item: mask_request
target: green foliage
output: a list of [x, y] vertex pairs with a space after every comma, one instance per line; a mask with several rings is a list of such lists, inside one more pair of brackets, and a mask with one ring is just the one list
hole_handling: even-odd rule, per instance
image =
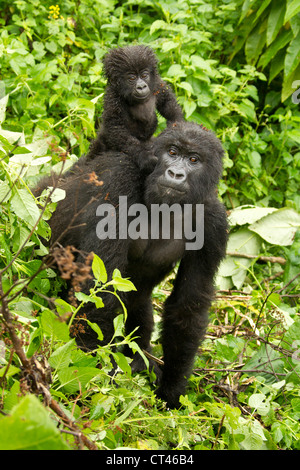
[[[49, 405], [49, 396], [58, 402], [61, 409], [81, 433], [100, 449], [134, 448], [141, 449], [252, 449], [299, 449], [300, 428], [299, 359], [299, 273], [300, 257], [299, 220], [300, 198], [299, 106], [291, 96], [299, 75], [299, 2], [295, 0], [254, 2], [238, 0], [167, 0], [161, 1], [69, 0], [58, 5], [38, 0], [2, 1], [0, 28], [0, 389], [0, 449], [64, 449], [82, 448], [78, 430], [73, 425], [64, 432], [64, 421]], [[109, 48], [133, 43], [149, 44], [158, 56], [161, 75], [172, 85], [188, 119], [201, 123], [216, 132], [226, 149], [223, 178], [219, 186], [219, 193], [230, 213], [231, 231], [227, 257], [221, 267], [217, 281], [219, 291], [211, 315], [208, 333], [199, 353], [186, 395], [181, 397], [182, 409], [169, 411], [154, 396], [153, 373], [132, 375], [129, 358], [123, 355], [122, 346], [126, 345], [136, 353], [143, 355], [135, 340], [135, 332], [125, 337], [126, 308], [122, 302], [122, 293], [135, 288], [116, 268], [110, 280], [100, 256], [94, 256], [91, 267], [95, 283], [89, 294], [76, 292], [74, 305], [58, 298], [63, 282], [52, 268], [43, 264], [40, 258], [48, 254], [47, 241], [51, 237], [48, 221], [64, 193], [57, 189], [49, 189], [36, 200], [30, 189], [39, 178], [52, 170], [58, 173], [66, 170], [86, 152], [99, 124], [105, 87], [101, 59]], [[72, 334], [78, 328], [76, 316], [88, 301], [105, 309], [103, 298], [106, 294], [116, 296], [120, 304], [120, 314], [114, 319], [115, 334], [110, 345], [97, 348], [93, 355], [77, 350]], [[154, 290], [155, 315], [154, 354], [162, 355], [158, 335], [161, 306], [173, 283], [174, 274]], [[12, 346], [5, 315], [12, 315], [12, 323], [33, 373], [29, 381], [20, 357]], [[89, 323], [101, 340], [102, 332], [96, 324]], [[158, 133], [165, 125], [160, 116]], [[31, 386], [36, 376], [38, 391]], [[39, 369], [32, 369], [39, 358]]]
[[[221, 265], [218, 275], [218, 285], [222, 288], [242, 287], [245, 281], [248, 269], [253, 265], [253, 260], [258, 259], [261, 255], [262, 250], [267, 244], [281, 246], [289, 246], [293, 244], [295, 237], [300, 226], [300, 214], [294, 210], [289, 208], [283, 208], [279, 209], [268, 207], [242, 206], [231, 211], [229, 218], [229, 223], [231, 227], [231, 231], [227, 247], [227, 251], [228, 255]], [[286, 279], [290, 281], [296, 273], [290, 270], [290, 263], [286, 268]], [[275, 262], [284, 262], [284, 259], [275, 258]], [[297, 245], [295, 242], [295, 248], [297, 251]]]
[[282, 94], [280, 94], [283, 102], [293, 93], [293, 83], [299, 78], [300, 70], [299, 62], [300, 58], [300, 6], [298, 0], [287, 0], [279, 2], [275, 0], [269, 0], [249, 2], [249, 0], [244, 0], [242, 7], [242, 13], [240, 19], [240, 34], [237, 39], [233, 57], [244, 46], [247, 63], [257, 65], [258, 67], [264, 69], [268, 68], [269, 83], [273, 81], [282, 71], [283, 73]]
[[36, 397], [32, 395], [26, 395], [12, 410], [10, 416], [4, 417], [0, 422], [0, 450], [65, 450], [70, 448], [62, 438], [54, 422], [52, 421], [44, 407]]

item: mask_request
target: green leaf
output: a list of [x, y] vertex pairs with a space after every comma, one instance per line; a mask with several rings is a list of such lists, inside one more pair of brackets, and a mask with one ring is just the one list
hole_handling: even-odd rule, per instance
[[[93, 102], [89, 100], [81, 98], [73, 98], [67, 101], [67, 103], [68, 107], [73, 111], [86, 113], [91, 123], [92, 123], [94, 118], [95, 106]], [[73, 85], [73, 82], [69, 83], [70, 78], [67, 74], [65, 79], [66, 81], [65, 87], [71, 89]]]
[[282, 89], [282, 99], [283, 103], [287, 98], [289, 98], [292, 93], [294, 93], [295, 89], [293, 85], [299, 80], [300, 74], [300, 63], [297, 68], [287, 77], [284, 78], [284, 81]]
[[60, 188], [55, 188], [53, 191], [53, 187], [49, 187], [49, 194], [51, 191], [51, 195], [50, 198], [53, 203], [59, 202], [61, 200], [65, 199], [66, 195], [66, 191], [65, 190]]
[[230, 212], [229, 219], [230, 226], [238, 225], [251, 224], [255, 222], [265, 216], [277, 210], [276, 208], [266, 207], [260, 207], [245, 205], [246, 206], [241, 206], [234, 209]]
[[6, 108], [9, 96], [10, 95], [7, 95], [0, 99], [0, 124], [2, 124], [5, 119]]
[[120, 352], [116, 352], [118, 353], [113, 353], [113, 356], [117, 364], [124, 373], [130, 377], [131, 377], [131, 368], [127, 360], [126, 356], [125, 356]]
[[29, 144], [27, 144], [26, 143], [25, 148], [31, 152], [34, 157], [38, 156], [42, 156], [46, 155], [49, 145], [48, 139], [38, 139], [40, 140], [36, 140]]
[[55, 54], [57, 50], [57, 46], [56, 42], [52, 41], [45, 43], [45, 47], [46, 49], [54, 54]]
[[84, 293], [80, 292], [75, 292], [75, 296], [80, 302], [84, 302], [85, 303], [90, 302], [92, 301], [90, 296]]
[[188, 119], [192, 114], [195, 110], [197, 106], [194, 100], [185, 100], [183, 106], [185, 114], [186, 119]]
[[72, 339], [72, 340], [68, 342], [54, 351], [50, 357], [49, 359], [49, 363], [53, 369], [59, 369], [68, 367], [71, 361], [71, 356], [72, 352], [76, 346], [75, 339]]
[[284, 65], [284, 73], [286, 77], [292, 74], [294, 71], [298, 66], [300, 62], [300, 33], [298, 33], [298, 34], [289, 44], [285, 58]]
[[150, 35], [153, 35], [156, 31], [161, 29], [163, 30], [167, 29], [167, 25], [168, 26], [166, 22], [162, 20], [157, 20], [153, 22], [150, 28]]
[[145, 363], [145, 366], [148, 370], [149, 366], [149, 361], [140, 347], [135, 341], [130, 341], [128, 344], [128, 346], [131, 350], [132, 348], [133, 353], [137, 353], [141, 355]]
[[162, 52], [164, 52], [165, 53], [175, 49], [178, 48], [178, 43], [173, 41], [164, 41], [162, 45]]
[[300, 12], [300, 5], [299, 0], [289, 0], [287, 3], [286, 13], [285, 14], [284, 23], [288, 22], [289, 20]]
[[234, 362], [243, 349], [245, 345], [244, 341], [240, 338], [236, 338], [231, 335], [229, 335], [224, 338], [217, 339], [215, 343], [217, 356], [221, 360], [227, 361], [231, 363]]
[[131, 402], [129, 404], [122, 415], [118, 417], [115, 421], [115, 425], [119, 425], [125, 418], [127, 418], [131, 412], [143, 399], [144, 398], [141, 398], [134, 400]]
[[109, 282], [109, 284], [114, 286], [115, 289], [123, 292], [127, 292], [132, 290], [136, 290], [136, 289], [133, 283], [128, 279], [122, 278], [120, 271], [116, 268], [113, 273], [112, 279], [113, 280]]
[[17, 405], [13, 409], [11, 415], [0, 419], [0, 450], [66, 450], [69, 448], [63, 440], [55, 422], [50, 417], [45, 408], [36, 397], [32, 395], [28, 395]]
[[15, 212], [18, 217], [26, 222], [30, 228], [33, 228], [39, 218], [40, 214], [38, 207], [35, 202], [34, 197], [25, 189], [15, 189], [14, 194], [10, 202], [12, 210]]
[[4, 181], [0, 181], [0, 204], [7, 202], [10, 198], [11, 197], [11, 193], [10, 186]]
[[256, 122], [257, 120], [254, 103], [251, 101], [247, 99], [243, 99], [240, 103], [235, 103], [234, 106], [239, 114], [243, 116], [249, 120], [253, 122]]
[[102, 332], [98, 324], [91, 322], [88, 320], [87, 319], [87, 323], [92, 329], [93, 330], [97, 333], [97, 336], [100, 341], [102, 341], [104, 337]]
[[266, 40], [266, 30], [263, 28], [262, 30], [262, 25], [259, 23], [249, 35], [247, 38], [245, 45], [245, 52], [248, 64], [255, 64], [264, 47]]
[[262, 14], [272, 1], [273, 0], [264, 0], [260, 6], [257, 12], [255, 18], [255, 22]]
[[[295, 353], [295, 357], [298, 361], [299, 363], [300, 350], [299, 352], [300, 346], [300, 319], [297, 319], [288, 329], [284, 336], [283, 340], [285, 344], [289, 344], [291, 346], [291, 350]], [[294, 363], [296, 364], [296, 360]]]
[[167, 72], [167, 76], [173, 78], [186, 77], [186, 74], [184, 70], [180, 64], [174, 64], [172, 65], [171, 65]]
[[74, 393], [80, 390], [84, 390], [85, 386], [89, 383], [89, 381], [96, 377], [100, 374], [100, 370], [98, 368], [90, 367], [79, 367], [73, 366], [71, 367], [63, 368], [58, 371], [58, 377], [60, 382], [63, 389], [66, 393]]
[[41, 315], [41, 325], [45, 334], [56, 339], [64, 341], [69, 341], [69, 333], [68, 326], [59, 319], [53, 312], [49, 310], [44, 310]]
[[122, 314], [120, 314], [116, 316], [113, 321], [114, 325], [114, 337], [123, 336], [124, 324], [124, 315]]
[[12, 376], [20, 372], [20, 369], [18, 367], [11, 365], [9, 367], [7, 371], [6, 370], [6, 366], [6, 365], [0, 368], [0, 377], [4, 377], [3, 376], [5, 372], [6, 371], [6, 374], [5, 375], [7, 378]]
[[263, 344], [244, 366], [241, 370], [251, 370], [251, 372], [245, 372], [246, 374], [256, 376], [260, 376], [264, 378], [266, 383], [275, 383], [277, 380], [274, 374], [281, 374], [285, 372], [285, 364], [282, 357], [280, 353], [272, 348], [268, 345]]
[[241, 443], [242, 448], [246, 450], [260, 450], [262, 449], [263, 441], [262, 437], [251, 429], [249, 429], [249, 431], [245, 434], [245, 438]]
[[252, 8], [252, 5], [253, 1], [251, 0], [244, 0], [243, 5], [242, 3], [241, 15], [239, 21], [240, 22], [248, 15]]
[[[24, 133], [22, 132], [15, 132], [2, 129], [0, 129], [0, 135], [5, 139], [11, 144], [15, 144], [18, 143], [18, 145], [23, 145], [25, 144], [25, 140]], [[3, 142], [3, 139], [1, 139], [1, 142]]]
[[[287, 30], [289, 31], [283, 31], [267, 49], [261, 56], [257, 66], [265, 68], [269, 63], [272, 59], [272, 63], [275, 57], [274, 56], [290, 42], [293, 37], [291, 30]], [[285, 51], [283, 53], [285, 56]]]
[[287, 134], [289, 138], [293, 140], [296, 144], [300, 145], [300, 129], [293, 129], [289, 131], [288, 130]]
[[191, 84], [185, 81], [178, 83], [178, 87], [181, 88], [182, 88], [187, 91], [189, 96], [193, 93], [193, 89]]
[[[260, 238], [256, 235], [253, 237], [250, 231], [246, 228], [241, 228], [237, 232], [230, 234], [227, 249], [228, 252], [247, 254], [252, 255], [259, 255], [260, 252], [261, 242]], [[225, 278], [231, 276], [234, 284], [238, 289], [242, 286], [246, 276], [247, 270], [253, 262], [253, 260], [240, 257], [227, 256], [222, 262], [219, 269], [218, 275]]]
[[95, 277], [97, 281], [105, 284], [107, 281], [107, 274], [105, 266], [103, 261], [95, 253], [94, 256], [92, 264], [92, 270]]
[[271, 63], [269, 75], [269, 83], [271, 83], [274, 78], [282, 71], [284, 67], [284, 63], [286, 51], [284, 50], [280, 50], [273, 59]]
[[61, 315], [65, 315], [67, 314], [74, 313], [75, 309], [74, 307], [62, 299], [59, 298], [54, 301], [56, 309], [60, 316]]
[[262, 416], [266, 416], [270, 410], [270, 403], [264, 394], [260, 393], [255, 393], [250, 396], [248, 401], [248, 405], [253, 408], [255, 408], [258, 413]]
[[300, 214], [294, 210], [289, 208], [282, 208], [266, 216], [248, 227], [250, 230], [256, 233], [269, 243], [282, 246], [287, 246], [292, 244], [297, 230], [300, 226]]
[[261, 166], [261, 156], [257, 151], [253, 151], [249, 153], [249, 162], [251, 166], [255, 171], [255, 172], [258, 176], [260, 174]]
[[283, 25], [284, 23], [285, 9], [286, 7], [285, 2], [278, 2], [274, 1], [276, 2], [272, 2], [272, 5], [270, 13], [268, 18], [267, 33], [267, 45], [269, 46], [273, 41], [276, 37], [280, 29]]

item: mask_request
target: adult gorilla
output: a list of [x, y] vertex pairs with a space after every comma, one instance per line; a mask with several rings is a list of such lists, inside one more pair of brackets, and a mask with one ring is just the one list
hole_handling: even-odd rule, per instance
[[[221, 174], [223, 150], [218, 140], [212, 133], [193, 123], [180, 122], [164, 131], [155, 141], [155, 151], [158, 161], [155, 170], [144, 180], [135, 161], [120, 153], [115, 152], [100, 154], [92, 162], [82, 158], [57, 186], [66, 190], [66, 198], [60, 202], [50, 222], [52, 229], [52, 242], [59, 238], [63, 246], [72, 245], [81, 252], [96, 252], [105, 263], [109, 276], [116, 267], [121, 271], [123, 277], [130, 277], [138, 291], [123, 294], [128, 313], [126, 328], [128, 333], [137, 328], [138, 343], [141, 348], [150, 351], [150, 338], [153, 326], [151, 295], [153, 288], [169, 274], [176, 262], [180, 263], [173, 290], [165, 303], [162, 324], [162, 340], [164, 363], [157, 393], [171, 407], [179, 406], [179, 396], [184, 393], [186, 385], [200, 341], [204, 335], [208, 319], [208, 311], [214, 293], [213, 280], [225, 250], [227, 238], [227, 224], [224, 206], [217, 200], [216, 187]], [[178, 204], [182, 209], [192, 204], [193, 230], [195, 239], [199, 225], [197, 205], [204, 204], [204, 244], [191, 243], [185, 234], [180, 240], [171, 226], [169, 239], [164, 239], [162, 229], [151, 240], [151, 219], [148, 229], [149, 236], [142, 238], [118, 237], [120, 217], [125, 221], [119, 196], [125, 196], [128, 208], [135, 204], [144, 204], [149, 212], [155, 204]], [[104, 335], [104, 342], [109, 342], [113, 333], [113, 319], [119, 306], [115, 296], [108, 294], [103, 299], [105, 307], [98, 310], [93, 303], [87, 305], [84, 310], [89, 320], [98, 323]], [[117, 223], [117, 239], [99, 239], [99, 219], [95, 213], [101, 214], [102, 204], [110, 204]], [[77, 337], [79, 345], [92, 349], [98, 345], [94, 332], [85, 328], [86, 332]], [[170, 217], [170, 223], [185, 224], [184, 210]], [[133, 370], [141, 370], [145, 366], [139, 355], [135, 354], [132, 364]], [[53, 184], [53, 178], [42, 182], [40, 189]], [[127, 217], [127, 229], [133, 218]]]

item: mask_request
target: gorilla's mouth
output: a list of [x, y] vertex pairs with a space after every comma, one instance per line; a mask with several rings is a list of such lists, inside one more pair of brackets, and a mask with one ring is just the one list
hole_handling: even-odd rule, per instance
[[158, 186], [168, 195], [169, 195], [173, 193], [177, 193], [182, 195], [187, 194], [185, 193], [187, 192], [182, 189], [180, 189], [177, 187], [170, 185], [162, 184], [162, 183]]
[[150, 95], [150, 91], [148, 90], [144, 92], [134, 93], [133, 95], [136, 100], [142, 101], [147, 100]]

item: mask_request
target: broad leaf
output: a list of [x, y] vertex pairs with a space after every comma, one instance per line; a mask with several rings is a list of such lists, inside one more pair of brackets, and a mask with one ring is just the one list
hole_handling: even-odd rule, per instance
[[17, 405], [13, 409], [11, 415], [0, 419], [0, 450], [67, 450], [68, 446], [63, 440], [55, 422], [50, 418], [49, 414], [45, 408], [36, 397], [32, 395], [28, 395]]
[[251, 224], [255, 222], [265, 216], [277, 210], [276, 208], [268, 208], [262, 207], [250, 206], [244, 205], [246, 206], [241, 206], [236, 208], [232, 210], [229, 216], [229, 222], [230, 226], [238, 225]]
[[95, 254], [94, 255], [94, 256], [92, 264], [92, 270], [95, 277], [97, 281], [99, 281], [102, 283], [106, 283], [107, 281], [107, 274], [105, 266], [100, 257]]
[[288, 21], [300, 12], [300, 5], [299, 0], [292, 0], [287, 2], [287, 6], [284, 21], [284, 23], [288, 22]]
[[100, 370], [98, 368], [90, 367], [77, 367], [73, 366], [71, 367], [63, 368], [58, 371], [58, 377], [62, 387], [65, 392], [70, 393], [74, 393], [80, 390], [83, 391], [88, 382], [95, 377], [100, 374]]
[[14, 194], [11, 200], [11, 207], [18, 217], [25, 221], [31, 229], [35, 225], [40, 216], [40, 212], [36, 204], [33, 196], [25, 189], [15, 189]]
[[276, 37], [278, 33], [284, 22], [285, 10], [285, 6], [286, 8], [285, 2], [278, 2], [274, 1], [276, 2], [272, 2], [272, 5], [270, 13], [268, 18], [267, 33], [267, 45], [270, 45]]
[[71, 361], [71, 355], [74, 348], [76, 348], [75, 339], [72, 339], [72, 340], [55, 350], [49, 359], [49, 363], [53, 369], [59, 369], [68, 367]]
[[268, 242], [276, 245], [287, 246], [292, 244], [296, 233], [300, 225], [300, 214], [289, 208], [282, 208], [266, 216], [249, 226], [249, 230], [255, 232]]

